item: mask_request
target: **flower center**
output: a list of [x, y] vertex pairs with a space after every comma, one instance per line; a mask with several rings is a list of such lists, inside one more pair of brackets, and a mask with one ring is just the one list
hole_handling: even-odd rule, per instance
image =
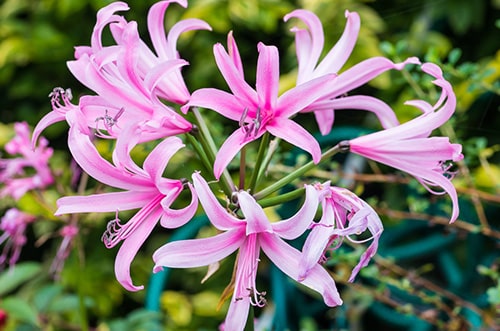
[[245, 137], [246, 139], [251, 138], [253, 138], [258, 134], [259, 130], [262, 126], [262, 122], [263, 120], [260, 108], [257, 108], [255, 118], [250, 121], [251, 122], [246, 123], [246, 122], [248, 115], [248, 108], [245, 108], [240, 119], [239, 124], [239, 125], [245, 133]]

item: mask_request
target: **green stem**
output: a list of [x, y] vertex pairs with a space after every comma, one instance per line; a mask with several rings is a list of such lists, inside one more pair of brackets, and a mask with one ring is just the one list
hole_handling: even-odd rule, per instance
[[186, 134], [186, 137], [189, 142], [194, 149], [198, 156], [200, 156], [202, 164], [208, 172], [211, 172], [213, 168], [212, 167], [212, 163], [211, 163], [203, 149], [198, 142], [191, 133], [187, 133], [189, 134]]
[[[192, 112], [195, 117], [199, 129], [200, 135], [200, 142], [210, 160], [213, 162], [217, 153], [217, 149], [214, 141], [207, 126], [205, 121], [201, 115], [197, 107], [193, 107]], [[220, 183], [221, 186], [226, 195], [229, 197], [231, 196], [232, 192], [236, 191], [234, 184], [230, 175], [226, 168], [224, 169]]]
[[244, 190], [245, 186], [246, 165], [246, 147], [243, 147], [240, 152], [240, 161], [239, 180], [239, 185], [238, 187], [240, 190]]
[[255, 318], [254, 310], [254, 306], [252, 305], [250, 305], [250, 307], [246, 323], [244, 330], [247, 331], [254, 331], [254, 316]]
[[[312, 169], [317, 165], [312, 160], [294, 171], [262, 190], [254, 194], [254, 198], [258, 201], [271, 194], [300, 177], [304, 174]], [[341, 151], [341, 147], [338, 144], [323, 153], [321, 159], [319, 163], [329, 159], [334, 155], [340, 151]]]
[[263, 208], [282, 204], [283, 203], [293, 200], [302, 196], [305, 190], [306, 189], [302, 187], [289, 192], [272, 197], [260, 200], [259, 205]]
[[253, 172], [252, 173], [249, 186], [250, 192], [253, 192], [257, 184], [258, 176], [260, 172], [261, 174], [261, 168], [263, 168], [263, 166], [262, 162], [264, 158], [265, 154], [265, 152], [269, 144], [269, 139], [270, 135], [267, 131], [262, 137], [262, 139], [258, 150], [257, 157]]

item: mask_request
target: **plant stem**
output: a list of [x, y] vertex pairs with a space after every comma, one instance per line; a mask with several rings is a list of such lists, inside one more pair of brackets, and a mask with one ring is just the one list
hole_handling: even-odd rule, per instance
[[263, 208], [264, 208], [272, 206], [279, 205], [286, 202], [300, 197], [303, 196], [305, 189], [306, 188], [302, 187], [289, 192], [265, 199], [263, 199], [259, 201], [259, 205]]
[[[193, 115], [194, 115], [200, 131], [200, 142], [210, 160], [213, 164], [213, 162], [217, 153], [217, 149], [214, 141], [207, 126], [205, 121], [201, 115], [197, 106], [192, 108]], [[234, 184], [227, 169], [224, 169], [220, 183], [221, 186], [226, 195], [229, 197], [231, 196], [232, 192], [236, 191]]]
[[240, 152], [240, 161], [239, 180], [239, 187], [238, 185], [239, 190], [244, 190], [245, 186], [246, 165], [246, 147], [243, 147]]
[[257, 184], [258, 176], [261, 172], [261, 168], [265, 167], [264, 166], [262, 162], [264, 158], [266, 149], [267, 149], [269, 142], [269, 134], [267, 131], [263, 136], [258, 150], [257, 157], [254, 169], [252, 173], [249, 186], [250, 192], [253, 192]]
[[[262, 190], [253, 195], [256, 200], [258, 201], [271, 194], [298, 178], [315, 167], [316, 165], [312, 160], [294, 171]], [[330, 158], [341, 150], [341, 148], [338, 144], [323, 153], [321, 158], [320, 163]]]

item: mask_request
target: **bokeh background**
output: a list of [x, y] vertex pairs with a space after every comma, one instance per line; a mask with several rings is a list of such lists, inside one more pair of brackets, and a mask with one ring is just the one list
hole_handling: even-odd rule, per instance
[[[449, 199], [430, 196], [416, 181], [375, 164], [354, 158], [333, 161], [329, 168], [328, 178], [350, 188], [372, 204], [381, 215], [386, 229], [381, 238], [379, 253], [353, 284], [347, 283], [347, 278], [362, 250], [346, 247], [334, 255], [327, 265], [339, 285], [345, 305], [328, 309], [314, 297], [269, 266], [258, 277], [268, 290], [270, 304], [256, 313], [263, 330], [498, 330], [500, 307], [500, 0], [431, 0], [423, 1], [389, 0], [380, 1], [340, 0], [283, 1], [269, 0], [191, 0], [187, 10], [173, 4], [167, 11], [166, 28], [182, 18], [197, 17], [208, 22], [214, 30], [185, 34], [179, 42], [179, 52], [191, 64], [184, 72], [190, 90], [210, 86], [227, 88], [213, 61], [212, 47], [217, 41], [225, 44], [227, 32], [232, 30], [240, 48], [247, 77], [255, 77], [256, 45], [259, 41], [279, 46], [283, 89], [294, 84], [296, 66], [291, 25], [283, 22], [282, 16], [296, 8], [310, 9], [319, 16], [324, 25], [326, 50], [335, 43], [344, 29], [346, 8], [361, 15], [361, 30], [357, 46], [343, 70], [366, 58], [381, 55], [396, 61], [411, 56], [440, 64], [455, 90], [458, 100], [456, 115], [438, 132], [463, 145], [465, 160], [455, 166], [458, 174], [454, 181], [460, 196], [461, 215], [455, 224], [448, 225]], [[232, 264], [228, 260], [214, 277], [200, 286], [205, 270], [169, 270], [150, 278], [152, 252], [169, 239], [187, 238], [210, 230], [201, 218], [194, 227], [175, 232], [160, 230], [149, 240], [134, 262], [133, 276], [148, 289], [138, 293], [129, 293], [120, 287], [113, 275], [113, 263], [116, 250], [108, 250], [99, 242], [106, 221], [92, 214], [82, 217], [80, 234], [59, 278], [54, 281], [47, 272], [58, 243], [50, 237], [60, 221], [53, 216], [57, 192], [49, 189], [44, 194], [52, 204], [39, 206], [35, 197], [27, 195], [18, 202], [3, 198], [0, 204], [0, 214], [13, 205], [37, 215], [38, 220], [29, 229], [29, 240], [15, 269], [0, 270], [0, 330], [216, 330], [224, 317], [226, 305], [217, 310], [220, 295], [230, 278]], [[89, 92], [68, 71], [65, 62], [73, 58], [74, 45], [89, 45], [97, 10], [110, 2], [101, 0], [3, 0], [0, 4], [0, 148], [13, 136], [13, 122], [26, 121], [33, 127], [41, 117], [51, 110], [48, 95], [55, 86], [71, 88], [75, 97]], [[403, 101], [424, 97], [429, 84], [418, 72], [387, 73], [359, 90], [383, 99], [393, 106], [402, 122], [416, 115], [412, 109], [403, 106]], [[337, 112], [334, 133], [321, 141], [326, 144], [378, 128], [367, 114]], [[59, 123], [43, 132], [57, 152], [52, 165], [61, 172], [60, 181], [69, 181], [69, 157], [66, 146], [66, 123]], [[144, 40], [148, 40], [146, 17], [152, 1], [127, 1], [132, 9], [124, 14], [128, 20], [137, 20]], [[287, 168], [303, 162], [304, 156], [293, 150], [289, 150]], [[359, 170], [347, 178], [342, 175], [354, 165]], [[224, 132], [224, 122], [217, 123], [212, 130]], [[285, 218], [287, 208], [274, 210]], [[315, 128], [311, 117], [303, 124]]]

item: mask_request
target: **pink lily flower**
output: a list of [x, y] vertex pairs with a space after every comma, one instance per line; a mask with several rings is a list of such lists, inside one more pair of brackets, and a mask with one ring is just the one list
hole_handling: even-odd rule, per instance
[[[170, 179], [162, 177], [163, 172], [170, 158], [180, 149], [184, 146], [179, 138], [175, 137], [166, 138], [154, 148], [145, 160], [142, 169], [133, 161], [125, 148], [115, 150], [113, 158], [115, 164], [110, 163], [101, 157], [92, 143], [84, 127], [74, 125], [70, 127], [68, 145], [75, 160], [82, 168], [86, 172], [98, 181], [124, 191], [88, 195], [90, 196], [70, 196], [61, 198], [57, 201], [58, 207], [56, 215], [71, 213], [92, 212], [116, 212], [116, 217], [108, 223], [107, 229], [103, 235], [102, 240], [108, 249], [123, 241], [115, 260], [115, 272], [117, 279], [127, 290], [134, 291], [140, 290], [144, 287], [133, 285], [130, 274], [130, 264], [141, 246], [159, 221], [162, 226], [168, 228], [175, 228], [183, 225], [189, 221], [196, 211], [198, 204], [196, 194], [189, 183], [188, 186], [192, 193], [192, 200], [188, 206], [182, 209], [176, 210], [169, 208], [185, 187], [182, 180]], [[122, 223], [118, 216], [119, 211], [129, 210], [140, 209], [127, 223]], [[127, 145], [133, 147], [137, 141], [133, 141]]]
[[298, 66], [297, 86], [304, 83], [327, 74], [334, 74], [338, 75], [335, 85], [329, 94], [313, 103], [301, 112], [314, 112], [320, 131], [324, 136], [330, 132], [334, 121], [334, 109], [356, 109], [370, 111], [376, 115], [385, 129], [399, 124], [399, 123], [391, 107], [379, 99], [369, 96], [362, 95], [346, 96], [346, 93], [366, 83], [387, 70], [395, 69], [400, 70], [408, 63], [419, 64], [418, 58], [410, 58], [403, 62], [396, 64], [384, 57], [373, 57], [358, 64], [340, 74], [338, 73], [347, 61], [356, 43], [360, 28], [360, 19], [358, 13], [346, 11], [345, 15], [347, 19], [346, 27], [341, 37], [335, 46], [331, 48], [325, 57], [319, 61], [324, 45], [324, 34], [321, 22], [315, 14], [307, 10], [299, 9], [286, 15], [283, 20], [287, 21], [292, 18], [298, 18], [306, 24], [307, 30], [295, 27], [290, 30], [295, 33], [296, 50]]
[[[450, 222], [456, 221], [459, 212], [457, 192], [451, 182], [453, 175], [449, 170], [450, 166], [445, 163], [450, 160], [455, 162], [463, 159], [462, 148], [461, 144], [451, 144], [448, 137], [429, 137], [432, 131], [448, 121], [454, 112], [456, 105], [456, 98], [451, 86], [443, 77], [442, 71], [437, 65], [430, 63], [422, 64], [422, 70], [436, 79], [432, 83], [441, 88], [442, 92], [440, 98], [433, 106], [423, 100], [412, 100], [405, 103], [419, 108], [423, 114], [407, 122], [395, 127], [356, 138], [344, 143], [352, 152], [408, 173], [413, 176], [428, 189], [431, 193], [438, 194], [448, 193], [453, 203], [453, 209]], [[444, 192], [437, 192], [432, 187], [441, 187]]]
[[[16, 133], [15, 137], [5, 145], [5, 150], [11, 155], [21, 155], [19, 157], [8, 159], [0, 159], [0, 182], [6, 186], [0, 190], [0, 197], [11, 196], [16, 200], [20, 199], [27, 191], [35, 189], [44, 188], [53, 183], [54, 180], [49, 165], [49, 160], [53, 154], [53, 149], [48, 146], [48, 141], [44, 138], [40, 139], [40, 143], [38, 147], [33, 150], [30, 137], [31, 133], [27, 122], [18, 122], [13, 125]], [[25, 172], [25, 168], [31, 168], [35, 170], [34, 174], [28, 176]]]
[[242, 147], [257, 139], [267, 132], [288, 142], [310, 153], [315, 163], [320, 161], [321, 155], [320, 146], [313, 136], [290, 118], [307, 107], [322, 96], [330, 92], [333, 87], [331, 83], [334, 75], [326, 75], [310, 81], [287, 91], [278, 98], [279, 70], [279, 60], [278, 49], [274, 46], [267, 46], [262, 43], [258, 43], [258, 58], [256, 80], [256, 89], [252, 88], [244, 79], [243, 68], [238, 49], [231, 32], [228, 36], [228, 53], [221, 44], [214, 45], [214, 53], [217, 65], [233, 94], [218, 89], [210, 88], [205, 88], [194, 91], [189, 102], [182, 108], [185, 113], [189, 107], [197, 106], [211, 109], [228, 118], [239, 122], [239, 127], [222, 145], [216, 157], [214, 168], [215, 177], [219, 178], [222, 172]]
[[199, 173], [194, 173], [193, 178], [193, 184], [206, 214], [209, 219], [215, 227], [223, 232], [213, 237], [200, 239], [185, 240], [168, 243], [156, 251], [153, 256], [155, 263], [154, 271], [160, 271], [162, 267], [187, 268], [209, 265], [221, 260], [239, 249], [235, 270], [234, 281], [234, 291], [226, 318], [225, 325], [225, 330], [243, 330], [247, 319], [250, 305], [262, 307], [265, 303], [264, 292], [259, 292], [256, 287], [256, 277], [261, 249], [273, 263], [292, 279], [298, 281], [321, 294], [327, 306], [336, 306], [342, 303], [334, 282], [326, 270], [318, 264], [310, 268], [307, 277], [300, 279], [298, 271], [301, 253], [283, 240], [295, 239], [303, 233], [313, 220], [318, 204], [318, 194], [313, 186], [306, 186], [306, 196], [304, 204], [296, 214], [288, 219], [273, 223], [269, 221], [263, 210], [248, 192], [240, 191], [236, 193], [237, 200], [244, 218], [239, 218], [234, 214], [221, 206], [205, 181]]
[[34, 216], [25, 213], [15, 208], [10, 208], [0, 220], [0, 230], [4, 232], [0, 237], [0, 245], [6, 243], [0, 257], [0, 269], [6, 261], [11, 267], [15, 265], [19, 258], [22, 248], [26, 243], [27, 239], [25, 233], [28, 224], [33, 222], [35, 220]]
[[[316, 187], [320, 193], [320, 200], [322, 204], [323, 213], [319, 222], [313, 224], [312, 229], [306, 240], [302, 250], [303, 254], [299, 268], [299, 277], [307, 277], [310, 269], [316, 266], [318, 262], [326, 262], [327, 258], [324, 252], [336, 250], [342, 244], [344, 236], [353, 242], [359, 243], [373, 239], [372, 243], [362, 255], [359, 263], [352, 271], [349, 281], [352, 282], [361, 268], [365, 267], [376, 253], [378, 246], [378, 242], [383, 230], [382, 222], [376, 212], [367, 203], [345, 188], [330, 186], [330, 181], [323, 184], [317, 184]], [[371, 233], [371, 237], [361, 241], [353, 240], [350, 236], [361, 234], [367, 230]]]

